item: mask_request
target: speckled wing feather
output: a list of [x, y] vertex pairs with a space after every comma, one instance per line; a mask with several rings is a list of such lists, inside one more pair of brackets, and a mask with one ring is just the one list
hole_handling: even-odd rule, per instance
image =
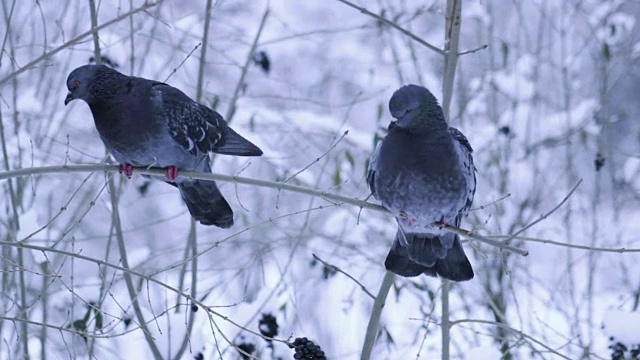
[[228, 228], [233, 225], [233, 212], [214, 181], [201, 180], [175, 176], [178, 170], [211, 173], [208, 152], [244, 156], [258, 156], [263, 154], [259, 148], [235, 132], [218, 113], [194, 101], [179, 90], [163, 83], [138, 77], [124, 75], [113, 69], [103, 65], [86, 65], [73, 70], [67, 78], [68, 95], [65, 99], [65, 105], [76, 99], [82, 99], [89, 105], [100, 137], [115, 159], [126, 167], [132, 166], [165, 168], [167, 177], [180, 191], [182, 197], [194, 219], [205, 225], [213, 225], [223, 228]]
[[377, 168], [378, 155], [382, 143], [380, 140], [376, 146], [376, 147], [370, 158], [367, 173], [367, 182], [371, 191], [371, 194], [376, 198], [375, 185], [375, 175]]
[[205, 154], [210, 151], [223, 154], [245, 156], [257, 156], [262, 155], [262, 151], [256, 146], [232, 130], [220, 114], [192, 100], [179, 90], [163, 83], [154, 83], [152, 86], [159, 96], [161, 103], [162, 114], [167, 120], [167, 124], [172, 138], [194, 156]]
[[468, 189], [467, 201], [462, 209], [461, 208], [459, 214], [455, 220], [455, 226], [460, 226], [462, 216], [465, 215], [470, 208], [472, 204], [476, 189], [476, 169], [474, 165], [472, 156], [473, 150], [468, 140], [464, 135], [464, 134], [454, 127], [449, 127], [449, 132], [456, 142], [461, 145], [460, 150], [461, 159], [460, 160], [463, 166], [465, 175], [467, 177]]

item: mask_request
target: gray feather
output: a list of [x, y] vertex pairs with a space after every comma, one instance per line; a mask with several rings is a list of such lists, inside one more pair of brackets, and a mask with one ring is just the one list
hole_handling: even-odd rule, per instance
[[473, 278], [473, 270], [463, 250], [458, 236], [433, 224], [439, 222], [459, 226], [462, 217], [471, 206], [476, 186], [475, 170], [472, 157], [472, 149], [466, 137], [458, 130], [447, 125], [442, 111], [435, 98], [427, 89], [414, 85], [407, 85], [395, 92], [390, 101], [389, 108], [396, 121], [391, 123], [388, 134], [378, 145], [371, 158], [367, 176], [369, 186], [374, 196], [386, 208], [396, 216], [399, 228], [394, 244], [385, 262], [386, 268], [403, 276], [416, 276], [420, 273], [441, 276], [458, 282]]
[[[96, 127], [103, 142], [118, 162], [141, 167], [175, 167], [180, 170], [210, 172], [208, 152], [244, 156], [261, 156], [262, 150], [235, 132], [218, 113], [192, 100], [180, 90], [160, 82], [124, 75], [104, 65], [86, 65], [73, 70], [67, 80], [68, 94], [65, 104], [74, 99], [81, 99], [88, 103], [93, 115]], [[232, 223], [233, 212], [212, 181], [196, 181], [178, 178], [178, 187], [192, 215], [203, 224], [229, 227]]]

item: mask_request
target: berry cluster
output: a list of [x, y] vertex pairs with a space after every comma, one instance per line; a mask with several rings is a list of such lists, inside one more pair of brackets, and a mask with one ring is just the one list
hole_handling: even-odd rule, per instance
[[279, 326], [278, 326], [276, 318], [272, 314], [268, 313], [263, 313], [258, 326], [260, 333], [265, 336], [272, 338], [278, 335], [278, 330]]
[[[611, 360], [640, 360], [640, 344], [632, 345], [629, 350], [629, 347], [620, 341], [614, 342], [616, 340], [612, 337], [609, 338], [612, 343], [613, 344], [608, 346], [611, 351]], [[628, 353], [629, 357], [626, 357]]]
[[299, 360], [326, 360], [326, 357], [320, 346], [314, 343], [305, 337], [301, 338], [296, 338], [293, 343], [293, 347], [295, 351], [294, 359]]

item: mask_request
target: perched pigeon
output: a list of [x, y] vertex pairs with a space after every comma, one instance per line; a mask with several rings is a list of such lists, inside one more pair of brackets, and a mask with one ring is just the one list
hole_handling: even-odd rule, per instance
[[472, 149], [468, 141], [460, 131], [447, 125], [442, 110], [434, 96], [425, 88], [413, 84], [402, 87], [393, 94], [389, 104], [390, 113], [396, 120], [389, 125], [388, 134], [378, 145], [371, 158], [367, 178], [368, 183], [374, 197], [396, 217], [399, 226], [394, 242], [385, 262], [386, 269], [405, 277], [417, 276], [423, 273], [456, 281], [471, 280], [474, 275], [471, 265], [464, 252], [458, 235], [447, 231], [433, 223], [440, 223], [459, 226], [462, 217], [471, 205], [476, 187], [475, 170], [471, 153]]
[[120, 169], [127, 177], [131, 176], [133, 166], [144, 167], [163, 167], [168, 181], [176, 183], [192, 217], [203, 224], [227, 228], [233, 226], [233, 212], [213, 181], [195, 180], [180, 178], [176, 179], [178, 170], [211, 173], [208, 151], [221, 154], [244, 156], [261, 156], [263, 151], [230, 128], [220, 114], [194, 101], [179, 90], [164, 83], [125, 75], [104, 65], [84, 65], [72, 71], [67, 80], [68, 93], [64, 105], [75, 99], [82, 99], [89, 105], [100, 137], [113, 156], [121, 164]]

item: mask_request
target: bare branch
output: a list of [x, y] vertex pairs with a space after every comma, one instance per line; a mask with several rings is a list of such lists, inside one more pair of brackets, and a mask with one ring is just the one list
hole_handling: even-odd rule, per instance
[[298, 175], [306, 170], [313, 165], [318, 162], [324, 157], [332, 151], [343, 139], [348, 133], [347, 129], [343, 134], [333, 145], [329, 147], [329, 149], [322, 154], [313, 161], [295, 173], [284, 180], [285, 183], [289, 182], [290, 180], [294, 178]]
[[576, 190], [581, 183], [583, 179], [580, 179], [569, 192], [562, 200], [562, 201], [549, 211], [541, 216], [536, 220], [524, 227], [520, 230], [510, 236], [505, 242], [508, 242], [512, 240], [520, 234], [540, 222], [544, 220], [563, 205]]
[[[178, 176], [192, 179], [215, 180], [243, 184], [289, 191], [323, 198], [337, 205], [346, 204], [390, 214], [390, 212], [382, 206], [346, 196], [330, 193], [326, 191], [279, 182], [218, 174], [184, 171], [181, 171]], [[42, 174], [83, 172], [99, 171], [114, 172], [119, 171], [118, 166], [102, 164], [94, 165], [69, 165], [27, 168], [3, 172], [0, 173], [0, 180], [23, 176]], [[444, 224], [437, 223], [433, 225], [441, 226], [452, 232], [498, 247], [504, 250], [527, 256], [529, 251], [510, 246], [505, 243], [479, 235], [467, 230]], [[153, 176], [164, 177], [164, 169], [152, 168], [133, 168], [136, 173]]]
[[269, 14], [269, 9], [267, 8], [264, 13], [260, 24], [251, 47], [241, 71], [241, 75], [239, 79], [230, 102], [225, 118], [227, 122], [231, 121], [236, 110], [236, 104], [241, 90], [245, 85], [245, 79], [248, 69], [250, 65], [260, 37], [263, 29], [266, 23], [266, 20]]
[[476, 48], [468, 50], [458, 53], [458, 56], [460, 56], [474, 53], [487, 48], [489, 46], [486, 44]]
[[369, 360], [371, 356], [372, 350], [376, 340], [378, 331], [380, 318], [382, 310], [385, 304], [388, 293], [395, 280], [395, 274], [389, 271], [386, 271], [379, 292], [375, 299], [372, 311], [367, 328], [360, 360]]
[[343, 274], [360, 286], [361, 289], [370, 297], [375, 300], [376, 298], [365, 286], [352, 276], [344, 271], [338, 267], [323, 260], [315, 254], [312, 254], [313, 257], [324, 265], [328, 268], [339, 272]]
[[6, 83], [26, 71], [31, 69], [41, 62], [53, 56], [59, 52], [81, 42], [84, 38], [125, 19], [133, 15], [146, 10], [157, 5], [163, 1], [159, 0], [160, 1], [146, 3], [140, 7], [126, 13], [87, 31], [70, 40], [58, 47], [48, 52], [47, 52], [15, 71], [0, 80], [0, 86]]
[[441, 55], [445, 55], [445, 51], [425, 41], [416, 35], [384, 17], [374, 13], [370, 11], [363, 7], [358, 6], [351, 2], [347, 0], [337, 0], [355, 9], [386, 24], [399, 31], [413, 40], [430, 49]]

